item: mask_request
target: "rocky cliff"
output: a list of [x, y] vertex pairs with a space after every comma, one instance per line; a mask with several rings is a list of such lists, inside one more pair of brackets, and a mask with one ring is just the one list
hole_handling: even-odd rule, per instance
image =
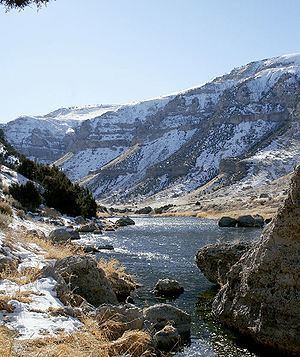
[[[143, 200], [150, 197], [159, 199], [166, 196], [176, 198], [205, 184], [222, 172], [230, 172], [237, 167], [239, 172], [225, 176], [220, 185], [227, 185], [239, 180], [241, 189], [247, 186], [257, 186], [291, 172], [300, 155], [299, 130], [300, 55], [288, 55], [250, 63], [199, 87], [168, 96], [128, 105], [62, 109], [43, 117], [29, 117], [16, 119], [5, 126], [5, 132], [10, 142], [27, 156], [46, 162], [55, 161], [67, 174], [71, 178], [90, 188], [97, 198], [113, 202], [126, 202]], [[231, 167], [226, 171], [225, 162], [231, 162]], [[225, 161], [231, 158], [236, 158], [233, 166], [233, 161]]]
[[213, 312], [216, 317], [226, 324], [251, 337], [256, 341], [273, 348], [296, 355], [300, 355], [300, 270], [299, 266], [300, 256], [300, 222], [299, 218], [300, 206], [300, 166], [298, 166], [292, 178], [289, 194], [283, 206], [278, 212], [277, 216], [271, 224], [265, 229], [260, 240], [252, 246], [230, 270], [227, 275], [227, 283], [222, 287], [213, 304]]

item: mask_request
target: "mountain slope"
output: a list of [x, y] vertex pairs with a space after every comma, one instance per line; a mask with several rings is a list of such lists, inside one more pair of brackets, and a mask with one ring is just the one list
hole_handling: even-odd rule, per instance
[[[224, 175], [219, 185], [233, 185], [237, 180], [242, 186], [253, 185], [260, 185], [269, 180], [273, 180], [288, 173], [299, 159], [300, 153], [298, 130], [299, 125], [300, 73], [300, 55], [288, 55], [247, 64], [202, 86], [190, 89], [173, 95], [127, 105], [108, 108], [102, 114], [93, 109], [78, 117], [80, 109], [52, 113], [45, 117], [18, 119], [6, 125], [5, 131], [9, 141], [25, 154], [43, 161], [59, 159], [56, 163], [66, 172], [69, 177], [89, 187], [99, 199], [111, 202], [134, 202], [151, 197], [159, 200], [163, 197], [177, 197], [194, 190], [210, 181], [219, 174], [220, 170], [229, 170], [231, 174]], [[237, 158], [233, 167], [230, 158]]]

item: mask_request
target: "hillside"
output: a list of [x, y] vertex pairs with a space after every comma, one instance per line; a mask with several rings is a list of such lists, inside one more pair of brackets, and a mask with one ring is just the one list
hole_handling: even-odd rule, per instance
[[197, 191], [196, 199], [202, 195], [201, 187], [207, 185], [215, 191], [229, 187], [236, 193], [252, 188], [259, 188], [291, 172], [300, 157], [299, 131], [300, 55], [287, 55], [253, 62], [236, 69], [203, 85], [173, 95], [127, 105], [61, 109], [42, 117], [31, 117], [19, 118], [7, 124], [4, 129], [9, 142], [24, 154], [43, 162], [55, 161], [68, 176], [91, 189], [95, 196], [103, 202], [116, 203], [137, 203], [147, 200], [158, 202], [189, 196]]

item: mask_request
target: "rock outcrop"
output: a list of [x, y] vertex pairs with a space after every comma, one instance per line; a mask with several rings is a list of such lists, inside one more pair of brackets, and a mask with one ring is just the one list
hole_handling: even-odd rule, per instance
[[280, 208], [276, 217], [266, 228], [260, 240], [243, 255], [227, 274], [227, 282], [221, 289], [213, 303], [213, 314], [222, 322], [238, 330], [243, 334], [251, 337], [257, 342], [284, 352], [300, 355], [300, 227], [300, 166], [298, 166], [292, 178], [289, 194], [282, 208]]
[[227, 274], [231, 268], [241, 257], [245, 252], [249, 250], [252, 245], [250, 242], [238, 241], [240, 242], [229, 242], [207, 245], [201, 248], [198, 252], [196, 256], [196, 262], [198, 267], [202, 272], [207, 279], [213, 283], [221, 286], [225, 284], [227, 280]]
[[115, 222], [116, 225], [121, 227], [122, 226], [135, 225], [135, 223], [130, 217], [126, 216], [127, 217], [123, 217], [119, 219]]

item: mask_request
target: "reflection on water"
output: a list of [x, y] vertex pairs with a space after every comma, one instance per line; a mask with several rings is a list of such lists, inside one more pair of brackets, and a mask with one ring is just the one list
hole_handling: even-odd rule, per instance
[[108, 232], [103, 236], [84, 235], [85, 241], [91, 243], [91, 240], [100, 244], [111, 244], [115, 247], [114, 251], [101, 252], [98, 257], [114, 257], [121, 261], [143, 286], [136, 293], [135, 300], [138, 305], [150, 305], [162, 301], [150, 292], [159, 278], [173, 278], [179, 281], [185, 288], [185, 292], [176, 300], [170, 303], [189, 312], [193, 317], [192, 330], [192, 344], [176, 355], [182, 357], [191, 356], [256, 356], [243, 347], [239, 347], [232, 335], [211, 319], [209, 305], [212, 299], [213, 287], [200, 272], [196, 266], [194, 261], [197, 250], [206, 244], [224, 241], [232, 241], [240, 239], [251, 240], [259, 237], [260, 231], [256, 229], [218, 228], [216, 221], [211, 220], [182, 217], [140, 217], [135, 219], [136, 225], [121, 228], [114, 232]]

